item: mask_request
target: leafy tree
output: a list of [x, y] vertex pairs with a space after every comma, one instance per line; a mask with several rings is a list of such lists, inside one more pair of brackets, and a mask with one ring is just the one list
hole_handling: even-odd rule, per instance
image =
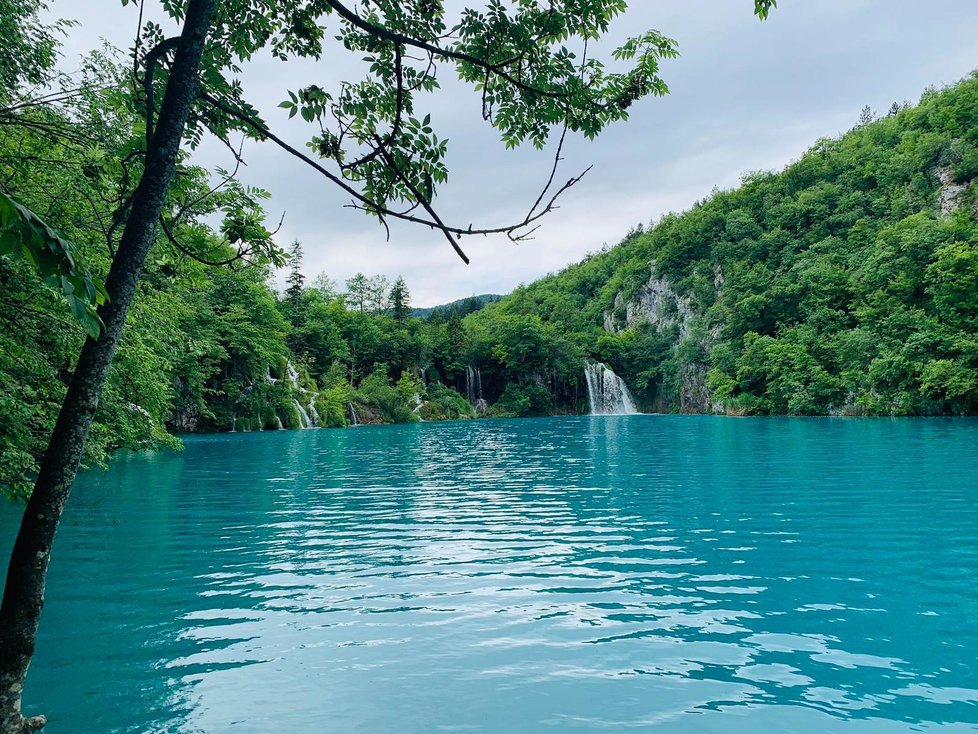
[[320, 272], [313, 280], [312, 286], [320, 295], [324, 300], [329, 301], [339, 295], [336, 282], [324, 272]]
[[369, 279], [367, 286], [367, 300], [369, 305], [369, 309], [375, 313], [382, 313], [388, 311], [389, 301], [389, 282], [385, 275], [376, 275]]
[[363, 313], [367, 311], [370, 303], [370, 284], [368, 278], [362, 273], [359, 272], [346, 281], [346, 286], [347, 292], [345, 296], [347, 302], [351, 308], [356, 308], [359, 312]]
[[[0, 107], [4, 107], [11, 96], [15, 95], [23, 84], [40, 85], [50, 80], [57, 53], [57, 37], [69, 24], [63, 21], [52, 25], [43, 23], [41, 19], [42, 12], [47, 10], [47, 4], [41, 0], [0, 0]], [[11, 110], [0, 110], [0, 124], [10, 123]]]

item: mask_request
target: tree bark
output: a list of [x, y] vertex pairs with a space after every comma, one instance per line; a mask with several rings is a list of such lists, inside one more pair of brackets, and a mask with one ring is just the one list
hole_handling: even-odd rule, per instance
[[54, 536], [75, 478], [98, 403], [146, 258], [156, 238], [156, 228], [174, 172], [189, 113], [196, 96], [199, 71], [206, 37], [217, 0], [189, 0], [182, 31], [142, 176], [134, 195], [132, 207], [105, 285], [110, 299], [99, 311], [105, 326], [98, 340], [87, 339], [74, 372], [21, 523], [9, 563], [0, 613], [0, 734], [28, 734], [44, 726], [44, 717], [24, 718], [20, 709], [23, 687], [35, 647], [36, 634], [43, 604], [45, 582]]

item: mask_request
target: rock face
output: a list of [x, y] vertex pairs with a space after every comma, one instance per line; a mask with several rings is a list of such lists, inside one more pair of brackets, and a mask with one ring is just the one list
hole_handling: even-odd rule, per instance
[[938, 205], [943, 216], [951, 216], [961, 205], [961, 198], [969, 185], [956, 182], [953, 170], [949, 167], [941, 167], [936, 170], [936, 174], [939, 180], [941, 185], [938, 192]]
[[197, 431], [200, 427], [202, 422], [202, 416], [198, 405], [186, 399], [184, 395], [185, 384], [179, 377], [174, 377], [172, 382], [177, 398], [171, 414], [166, 424], [169, 430], [176, 433], [189, 433]]
[[706, 385], [707, 366], [700, 364], [685, 364], [680, 368], [679, 383], [679, 411], [684, 414], [707, 414], [723, 412], [723, 406], [713, 400], [709, 390]]
[[[604, 313], [604, 327], [606, 331], [617, 334], [645, 323], [649, 324], [661, 333], [674, 328], [678, 331], [676, 345], [698, 338], [705, 353], [720, 337], [719, 329], [697, 330], [699, 335], [694, 334], [694, 328], [703, 316], [695, 308], [693, 295], [678, 292], [673, 283], [666, 278], [655, 275], [656, 264], [654, 260], [649, 265], [652, 275], [631, 300], [625, 302], [624, 295], [620, 293], [615, 297], [614, 310]], [[698, 363], [686, 363], [681, 366], [676, 382], [676, 394], [671, 402], [660, 397], [656, 402], [657, 410], [677, 410], [683, 413], [706, 414], [724, 412], [724, 406], [713, 399], [706, 385], [707, 365]], [[723, 273], [718, 264], [714, 274], [714, 284], [718, 292], [722, 289], [724, 281]]]
[[[607, 331], [617, 333], [634, 327], [641, 323], [647, 322], [661, 332], [678, 324], [680, 340], [688, 338], [690, 329], [690, 323], [694, 315], [691, 296], [683, 296], [675, 291], [670, 281], [664, 278], [657, 277], [653, 274], [647, 283], [641, 287], [633, 299], [625, 303], [623, 294], [616, 295], [614, 311], [606, 312], [604, 316], [604, 326]], [[621, 310], [624, 306], [624, 322], [620, 321], [616, 316]], [[655, 261], [649, 264], [654, 273]]]

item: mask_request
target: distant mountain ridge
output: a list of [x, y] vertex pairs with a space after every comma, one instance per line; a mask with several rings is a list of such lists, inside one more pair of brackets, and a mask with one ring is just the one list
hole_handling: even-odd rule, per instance
[[412, 317], [425, 319], [432, 317], [437, 311], [449, 315], [453, 312], [458, 313], [460, 317], [477, 311], [489, 304], [501, 300], [504, 296], [497, 294], [482, 294], [459, 299], [446, 304], [430, 307], [412, 309]]

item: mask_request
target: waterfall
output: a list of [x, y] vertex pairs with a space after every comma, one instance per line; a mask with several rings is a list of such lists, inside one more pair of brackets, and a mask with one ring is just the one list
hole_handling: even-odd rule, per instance
[[588, 362], [585, 366], [585, 375], [587, 386], [591, 415], [625, 415], [638, 413], [632, 396], [623, 380], [604, 364]]
[[320, 422], [320, 416], [315, 406], [316, 392], [307, 389], [300, 384], [300, 376], [298, 372], [291, 362], [286, 362], [286, 369], [288, 378], [294, 390], [300, 393], [307, 402], [304, 407], [297, 399], [292, 399], [300, 417], [301, 428], [309, 428], [318, 427]]
[[358, 421], [358, 417], [354, 406], [352, 402], [348, 403], [349, 412], [350, 416], [352, 425], [355, 426], [359, 425]]
[[474, 368], [470, 365], [466, 365], [466, 398], [470, 404], [474, 403], [475, 398], [474, 395]]
[[306, 429], [311, 427], [311, 423], [310, 418], [307, 412], [299, 402], [297, 399], [293, 399], [293, 403], [299, 415], [300, 421], [300, 428]]
[[466, 367], [466, 396], [468, 401], [474, 408], [478, 409], [480, 405], [484, 406], [486, 403], [483, 398], [482, 390], [481, 373], [479, 368], [468, 365]]
[[320, 417], [317, 410], [315, 406], [315, 394], [310, 399], [308, 406], [308, 412], [310, 419], [311, 426], [318, 427], [320, 421]]

